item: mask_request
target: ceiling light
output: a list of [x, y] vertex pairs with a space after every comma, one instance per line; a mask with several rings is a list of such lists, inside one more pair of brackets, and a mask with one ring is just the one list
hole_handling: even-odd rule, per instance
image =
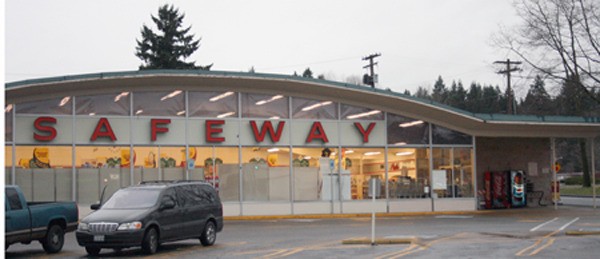
[[92, 112], [88, 114], [90, 115], [88, 116], [94, 116], [97, 114], [93, 112]]
[[315, 104], [302, 108], [302, 111], [309, 111], [313, 109], [328, 105], [332, 104], [334, 102], [330, 101], [326, 101], [324, 102], [323, 102]]
[[345, 154], [349, 154], [354, 153], [354, 150], [347, 150], [343, 153]]
[[234, 92], [228, 91], [230, 92], [226, 92], [222, 94], [215, 96], [209, 99], [210, 102], [214, 102], [229, 96], [234, 94]]
[[408, 145], [407, 144], [406, 142], [396, 142], [398, 143], [394, 143], [393, 145], [398, 146]]
[[416, 120], [418, 121], [415, 121], [399, 124], [399, 127], [405, 128], [414, 126], [419, 125], [425, 123], [421, 120]]
[[123, 92], [118, 95], [116, 97], [115, 95], [114, 102], [117, 102], [121, 100], [121, 98], [128, 96], [129, 92]]
[[274, 96], [269, 99], [259, 101], [255, 103], [257, 105], [261, 105], [272, 102], [273, 101], [283, 98], [283, 95], [277, 95], [275, 96]]
[[409, 151], [407, 152], [399, 152], [394, 155], [398, 156], [408, 156], [414, 154], [414, 152]]
[[183, 110], [178, 112], [177, 113], [176, 115], [180, 116], [186, 113], [186, 112], [187, 111]]
[[163, 96], [161, 99], [161, 101], [163, 101], [167, 99], [172, 98], [182, 93], [182, 91], [180, 90], [176, 90], [172, 92], [167, 95]]
[[277, 152], [281, 150], [278, 148], [270, 148], [272, 149], [268, 149], [267, 152], [272, 153], [273, 152]]
[[66, 96], [68, 97], [65, 97], [60, 101], [59, 106], [62, 107], [68, 103], [70, 99], [70, 96]]
[[217, 118], [223, 118], [231, 116], [235, 114], [235, 112], [228, 112], [226, 113], [222, 113], [224, 114], [217, 115]]
[[364, 153], [365, 156], [369, 156], [378, 155], [382, 153], [380, 152], [377, 151], [373, 152], [368, 152]]
[[355, 119], [365, 117], [376, 114], [380, 113], [382, 112], [378, 110], [375, 110], [367, 112], [351, 115], [346, 117], [348, 118], [346, 119]]
[[276, 120], [276, 119], [280, 119], [280, 117], [278, 116], [272, 116], [274, 117], [270, 117], [269, 119]]
[[142, 111], [144, 110], [140, 109], [138, 110], [137, 110], [135, 114], [138, 115], [144, 112]]

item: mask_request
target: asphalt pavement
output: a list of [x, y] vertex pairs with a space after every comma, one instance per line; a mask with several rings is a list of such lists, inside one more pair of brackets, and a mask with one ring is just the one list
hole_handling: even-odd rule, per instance
[[[371, 217], [332, 218], [324, 217], [306, 218], [247, 220], [226, 220], [224, 230], [218, 234], [216, 245], [209, 247], [202, 246], [198, 240], [189, 240], [161, 245], [158, 253], [149, 258], [407, 258], [481, 258], [514, 258], [519, 257], [542, 258], [597, 258], [600, 249], [600, 211], [588, 206], [574, 206], [563, 204], [556, 210], [551, 206], [528, 208], [449, 213], [436, 213], [396, 215], [392, 217], [377, 217], [375, 235], [380, 240], [409, 240], [408, 242], [372, 245], [366, 243], [344, 244], [344, 240], [355, 239], [369, 239], [371, 235]], [[29, 245], [13, 244], [5, 253], [6, 258], [88, 258], [85, 250], [78, 246], [73, 233], [67, 233], [65, 246], [60, 254], [46, 255], [37, 241]], [[139, 248], [131, 248], [120, 251], [102, 249], [100, 256], [107, 258], [138, 257], [144, 256]]]

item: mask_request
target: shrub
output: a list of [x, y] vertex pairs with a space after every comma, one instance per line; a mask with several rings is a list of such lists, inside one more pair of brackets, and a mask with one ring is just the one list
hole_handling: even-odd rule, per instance
[[568, 185], [583, 185], [583, 177], [581, 176], [573, 176], [566, 179], [565, 180], [565, 184]]

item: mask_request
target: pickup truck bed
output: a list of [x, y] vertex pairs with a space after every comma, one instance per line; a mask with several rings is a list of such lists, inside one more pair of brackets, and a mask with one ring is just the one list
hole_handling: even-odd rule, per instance
[[6, 211], [5, 226], [6, 227], [5, 236], [6, 248], [11, 244], [19, 242], [26, 244], [37, 239], [42, 244], [45, 251], [49, 253], [54, 253], [60, 251], [64, 243], [64, 233], [76, 230], [78, 219], [78, 208], [75, 202], [26, 202], [21, 190], [18, 186], [5, 186]]

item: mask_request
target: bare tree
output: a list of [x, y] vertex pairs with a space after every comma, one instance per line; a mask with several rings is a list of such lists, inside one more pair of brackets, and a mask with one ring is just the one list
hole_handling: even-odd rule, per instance
[[497, 45], [510, 50], [517, 55], [535, 70], [550, 78], [566, 83], [572, 83], [577, 85], [593, 99], [600, 103], [599, 99], [594, 94], [594, 89], [600, 85], [600, 3], [596, 0], [517, 0], [514, 5], [523, 23], [512, 30], [504, 30], [495, 39]]

